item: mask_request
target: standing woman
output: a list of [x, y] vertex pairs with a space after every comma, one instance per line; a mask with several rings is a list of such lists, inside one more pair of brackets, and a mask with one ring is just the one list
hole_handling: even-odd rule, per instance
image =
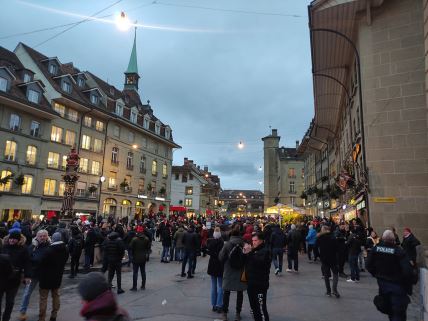
[[224, 244], [223, 238], [222, 240], [221, 236], [221, 232], [219, 227], [216, 227], [213, 233], [213, 238], [209, 238], [207, 241], [207, 252], [210, 257], [208, 265], [207, 273], [211, 276], [211, 297], [212, 311], [218, 312], [222, 312], [223, 300], [222, 279], [223, 281], [223, 265], [220, 261], [218, 256]]

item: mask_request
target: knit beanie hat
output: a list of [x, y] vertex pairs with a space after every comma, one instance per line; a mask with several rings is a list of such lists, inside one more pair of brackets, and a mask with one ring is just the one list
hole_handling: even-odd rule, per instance
[[21, 233], [16, 231], [10, 231], [9, 234], [9, 239], [15, 239], [20, 240], [21, 236]]
[[102, 273], [98, 272], [90, 272], [80, 282], [78, 287], [78, 291], [84, 301], [92, 301], [105, 292], [110, 288], [108, 283], [106, 279]]
[[21, 226], [19, 222], [14, 222], [16, 223], [13, 223], [12, 227], [9, 231], [9, 233], [18, 232], [16, 233], [21, 233]]
[[55, 232], [52, 236], [52, 242], [57, 242], [62, 241], [62, 237], [61, 233], [57, 232]]

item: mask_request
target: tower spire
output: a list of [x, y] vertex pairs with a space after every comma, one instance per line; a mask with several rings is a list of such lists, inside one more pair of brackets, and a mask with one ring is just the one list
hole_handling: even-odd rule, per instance
[[138, 73], [137, 55], [136, 44], [136, 34], [137, 28], [135, 25], [134, 36], [134, 40], [130, 58], [127, 69], [125, 72], [125, 82], [124, 89], [127, 90], [134, 90], [138, 92], [138, 81], [140, 77]]

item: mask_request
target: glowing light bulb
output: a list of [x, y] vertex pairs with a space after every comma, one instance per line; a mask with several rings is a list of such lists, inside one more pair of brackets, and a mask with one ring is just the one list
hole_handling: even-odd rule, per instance
[[116, 18], [116, 24], [117, 28], [121, 31], [128, 31], [131, 26], [131, 24], [126, 14], [122, 11]]
[[240, 149], [243, 149], [244, 147], [244, 145], [242, 141], [240, 141], [238, 145], [239, 150]]

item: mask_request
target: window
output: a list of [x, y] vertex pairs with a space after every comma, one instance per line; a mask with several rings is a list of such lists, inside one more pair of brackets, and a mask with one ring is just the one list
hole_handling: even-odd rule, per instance
[[89, 116], [85, 116], [84, 119], [84, 125], [87, 127], [91, 127], [92, 123], [92, 118]]
[[157, 175], [157, 162], [158, 161], [154, 160], [152, 162], [152, 175]]
[[92, 167], [91, 174], [95, 175], [99, 175], [100, 173], [100, 162], [96, 161], [92, 161]]
[[95, 128], [96, 130], [101, 132], [104, 131], [104, 122], [97, 120], [95, 126]]
[[27, 145], [26, 159], [26, 163], [30, 165], [35, 165], [36, 163], [37, 149], [35, 146], [29, 145], [28, 147]]
[[160, 124], [157, 122], [155, 125], [155, 132], [158, 136], [160, 133]]
[[146, 169], [145, 162], [146, 164], [146, 160], [145, 156], [141, 156], [140, 163], [140, 173], [145, 173]]
[[10, 119], [10, 130], [17, 131], [20, 129], [21, 117], [16, 114], [11, 114]]
[[82, 197], [86, 196], [87, 187], [87, 183], [85, 182], [79, 182], [81, 181], [77, 182], [76, 191], [76, 195]]
[[55, 195], [56, 184], [56, 180], [52, 179], [45, 179], [44, 184], [44, 195], [48, 195], [51, 196]]
[[54, 106], [54, 110], [58, 113], [63, 117], [65, 116], [65, 106], [57, 103], [55, 101]]
[[149, 117], [144, 117], [143, 126], [145, 129], [149, 129], [149, 121], [150, 123]]
[[192, 199], [188, 198], [185, 198], [185, 206], [188, 207], [192, 207], [193, 203], [192, 205]]
[[121, 116], [123, 116], [123, 105], [122, 105], [118, 103], [116, 105], [116, 109], [115, 111], [116, 115]]
[[182, 174], [182, 182], [187, 182], [187, 175], [186, 174]]
[[87, 135], [83, 135], [82, 138], [82, 142], [81, 146], [83, 150], [84, 149], [89, 150], [90, 148], [91, 141], [91, 137]]
[[137, 117], [138, 113], [137, 111], [133, 109], [132, 111], [131, 109], [130, 117], [130, 121], [133, 123], [137, 123]]
[[24, 75], [23, 79], [24, 83], [30, 82], [32, 78], [28, 73], [24, 73]]
[[140, 178], [139, 180], [138, 191], [139, 194], [144, 194], [145, 190], [145, 182], [144, 178]]
[[133, 154], [132, 152], [128, 152], [127, 157], [127, 169], [131, 169], [132, 171], [133, 167]]
[[57, 71], [57, 66], [54, 64], [50, 64], [48, 69], [50, 74], [55, 75], [56, 75]]
[[[6, 192], [10, 191], [12, 184], [12, 183], [11, 179], [9, 179], [6, 184], [0, 184], [0, 191]], [[1, 175], [1, 179], [3, 179], [7, 177], [11, 178], [12, 172], [8, 170], [2, 170]]]
[[165, 137], [166, 139], [170, 139], [170, 134], [171, 132], [169, 128], [166, 128], [165, 131]]
[[59, 153], [49, 152], [48, 157], [48, 162], [47, 166], [51, 168], [58, 168], [59, 166]]
[[66, 169], [67, 163], [67, 155], [63, 155], [62, 158], [62, 162], [61, 167], [64, 171]]
[[59, 127], [53, 126], [52, 125], [51, 137], [51, 141], [57, 142], [60, 143], [62, 139], [62, 133], [63, 129]]
[[97, 105], [99, 100], [98, 96], [94, 94], [90, 95], [90, 100], [92, 104]]
[[71, 93], [71, 88], [72, 90], [71, 84], [67, 81], [63, 81], [61, 86], [62, 90], [68, 93]]
[[6, 92], [7, 90], [8, 84], [8, 80], [2, 77], [0, 77], [0, 91]]
[[290, 193], [294, 193], [295, 191], [295, 183], [296, 182], [292, 181], [289, 183], [289, 191]]
[[85, 173], [89, 172], [88, 171], [88, 167], [89, 161], [87, 158], [80, 158], [79, 167], [80, 165], [80, 172]]
[[66, 130], [65, 144], [72, 146], [75, 144], [76, 133], [74, 131]]
[[64, 195], [65, 187], [65, 182], [59, 182], [58, 190], [58, 194], [59, 196], [63, 196]]
[[193, 195], [193, 187], [186, 187], [185, 192], [186, 195]]
[[118, 158], [119, 149], [117, 147], [113, 147], [112, 150], [112, 155], [111, 162], [115, 164], [118, 164], [119, 163]]
[[24, 194], [30, 194], [32, 190], [32, 186], [33, 178], [31, 175], [24, 175], [24, 182], [21, 188], [21, 192]]
[[102, 153], [103, 141], [99, 139], [94, 139], [94, 143], [93, 148], [94, 152], [100, 153], [101, 151]]
[[72, 121], [77, 122], [78, 120], [78, 112], [72, 109], [69, 109], [68, 112], [68, 119]]
[[32, 121], [31, 124], [30, 131], [30, 135], [36, 137], [38, 137], [40, 133], [40, 123], [36, 121]]
[[4, 156], [5, 160], [11, 161], [15, 161], [16, 159], [16, 155], [17, 145], [15, 141], [7, 140], [6, 143], [5, 152]]
[[27, 97], [30, 102], [37, 104], [39, 103], [40, 96], [40, 92], [30, 89], [28, 91], [28, 97]]
[[108, 184], [108, 188], [113, 189], [117, 188], [117, 174], [114, 172], [110, 172], [109, 177]]
[[133, 143], [135, 139], [135, 135], [134, 133], [130, 131], [129, 133], [128, 131], [128, 139], [130, 143]]
[[85, 80], [81, 77], [80, 76], [77, 80], [77, 83], [79, 87], [83, 87], [85, 83]]
[[162, 175], [165, 179], [167, 176], [167, 165], [165, 164], [163, 164], [162, 169]]
[[175, 180], [179, 180], [179, 173], [175, 173]]
[[114, 126], [113, 131], [113, 135], [117, 137], [120, 137], [120, 127], [118, 126]]
[[189, 180], [193, 180], [193, 174], [190, 173], [189, 176]]

